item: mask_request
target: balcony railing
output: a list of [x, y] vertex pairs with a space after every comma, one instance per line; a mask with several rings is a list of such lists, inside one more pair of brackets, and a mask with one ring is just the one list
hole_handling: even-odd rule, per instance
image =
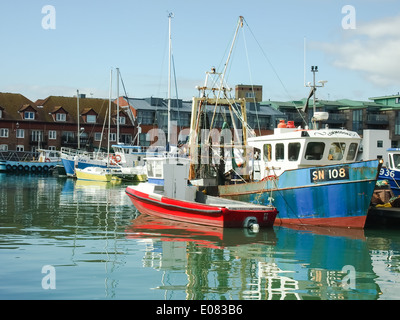
[[389, 120], [388, 115], [380, 114], [368, 114], [367, 116], [366, 123], [369, 124], [388, 124], [389, 122]]

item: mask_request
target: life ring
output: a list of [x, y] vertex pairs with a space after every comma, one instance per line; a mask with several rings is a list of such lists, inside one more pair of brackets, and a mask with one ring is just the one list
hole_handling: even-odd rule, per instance
[[113, 159], [114, 159], [116, 163], [122, 162], [121, 161], [121, 156], [119, 155], [115, 155]]
[[49, 158], [45, 158], [45, 162], [50, 162], [50, 159]]

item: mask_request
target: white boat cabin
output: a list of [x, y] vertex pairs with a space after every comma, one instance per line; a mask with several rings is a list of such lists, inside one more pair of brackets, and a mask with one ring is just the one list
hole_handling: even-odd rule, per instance
[[387, 165], [388, 169], [394, 170], [396, 171], [400, 171], [400, 148], [390, 148], [386, 151], [388, 151], [388, 160]]
[[357, 152], [362, 138], [355, 132], [339, 129], [330, 129], [306, 130], [295, 128], [276, 128], [273, 135], [267, 135], [248, 139], [248, 144], [255, 148], [254, 177], [257, 180], [272, 175], [278, 176], [284, 171], [294, 169], [326, 165], [331, 165], [356, 161]]

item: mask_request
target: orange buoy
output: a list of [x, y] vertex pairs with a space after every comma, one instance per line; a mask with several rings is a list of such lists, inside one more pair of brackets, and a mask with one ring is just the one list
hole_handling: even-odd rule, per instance
[[278, 128], [287, 128], [287, 126], [285, 122], [285, 120], [280, 120], [280, 123], [278, 124]]

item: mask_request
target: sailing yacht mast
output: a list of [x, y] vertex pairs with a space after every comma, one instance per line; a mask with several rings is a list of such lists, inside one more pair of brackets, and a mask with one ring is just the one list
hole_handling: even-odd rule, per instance
[[119, 144], [120, 139], [120, 135], [119, 130], [120, 132], [119, 113], [120, 109], [119, 102], [119, 80], [120, 76], [119, 72], [119, 68], [116, 68], [117, 74], [117, 113], [116, 117], [117, 123], [117, 144]]
[[79, 120], [80, 116], [79, 111], [79, 90], [77, 90], [77, 136], [78, 150], [80, 150], [80, 124]]
[[109, 158], [110, 151], [110, 147], [111, 129], [111, 108], [112, 90], [112, 68], [110, 71], [110, 84], [109, 95], [109, 99], [108, 118], [108, 139], [107, 150], [108, 158], [107, 156], [108, 162], [107, 160], [107, 165], [109, 164], [110, 156]]
[[168, 123], [167, 144], [167, 150], [168, 152], [170, 148], [171, 132], [170, 121], [171, 123], [171, 69], [172, 49], [171, 28], [171, 20], [174, 16], [174, 14], [170, 12], [168, 16], [169, 20], [169, 56], [168, 85]]

